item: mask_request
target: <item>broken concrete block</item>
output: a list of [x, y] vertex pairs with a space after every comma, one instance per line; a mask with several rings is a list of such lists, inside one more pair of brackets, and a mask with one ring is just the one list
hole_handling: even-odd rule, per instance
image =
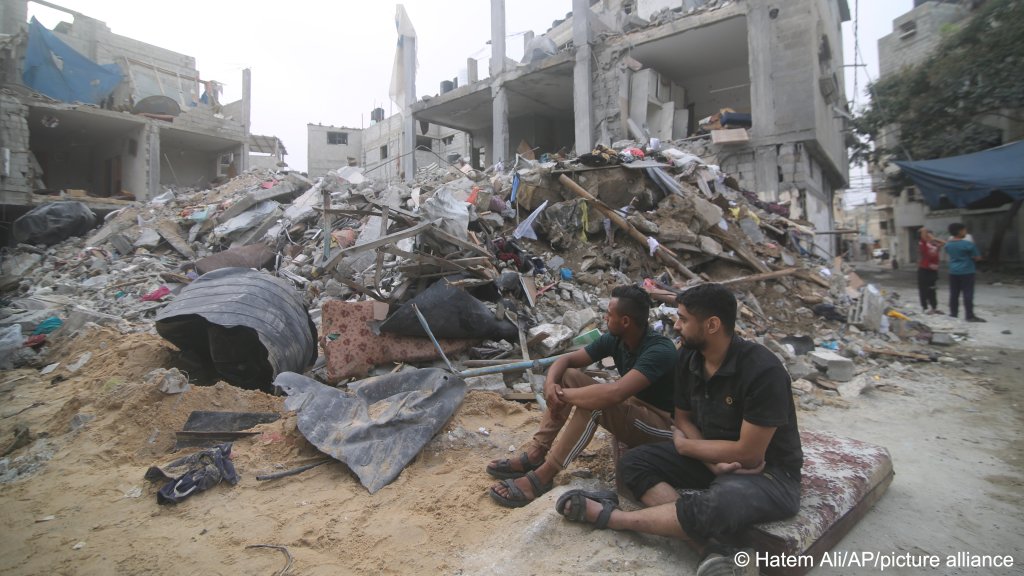
[[560, 323], [570, 328], [575, 335], [582, 329], [598, 320], [598, 314], [588, 307], [576, 310], [572, 310], [565, 312]]
[[849, 398], [859, 396], [865, 387], [866, 388], [871, 383], [868, 377], [864, 375], [860, 375], [847, 382], [840, 383], [837, 388], [840, 397]]
[[649, 220], [638, 214], [634, 213], [627, 217], [627, 221], [639, 231], [646, 235], [657, 235], [659, 232], [659, 228], [657, 224]]
[[930, 344], [940, 346], [951, 346], [955, 344], [952, 334], [940, 332], [936, 332], [931, 335]]
[[469, 377], [464, 379], [468, 390], [472, 390], [489, 391], [502, 393], [506, 391], [507, 387], [502, 374], [489, 374], [475, 377]]
[[157, 387], [160, 391], [166, 394], [177, 394], [187, 391], [190, 387], [188, 377], [177, 368], [166, 369], [162, 368], [158, 368], [151, 371], [145, 376], [144, 381], [148, 385]]
[[704, 253], [715, 256], [720, 255], [723, 251], [722, 245], [714, 239], [707, 236], [702, 235], [699, 236], [700, 248]]
[[694, 196], [692, 199], [697, 216], [701, 224], [701, 230], [705, 230], [716, 225], [721, 221], [723, 213], [720, 207], [705, 199], [699, 196]]
[[787, 362], [786, 366], [791, 376], [794, 380], [800, 380], [816, 372], [816, 369], [809, 363], [802, 359], [795, 359], [795, 360]]
[[841, 382], [847, 382], [853, 379], [854, 375], [854, 366], [853, 361], [838, 354], [830, 350], [822, 348], [819, 348], [809, 354], [809, 357], [815, 366], [819, 368], [824, 368], [829, 379]]
[[803, 378], [799, 378], [794, 380], [792, 384], [792, 389], [799, 391], [803, 393], [811, 393], [815, 389], [815, 385], [811, 382]]
[[561, 351], [568, 343], [574, 335], [574, 331], [567, 326], [559, 324], [546, 323], [548, 324], [541, 324], [529, 330], [529, 335], [531, 338], [541, 333], [546, 333], [549, 335], [537, 345], [542, 356], [551, 356]]
[[158, 247], [161, 241], [161, 236], [157, 231], [151, 228], [142, 228], [139, 237], [134, 243], [134, 247], [141, 247], [149, 249]]
[[69, 313], [67, 318], [61, 330], [61, 334], [70, 334], [81, 328], [88, 322], [100, 325], [111, 325], [119, 322], [120, 318], [116, 316], [95, 311], [85, 308], [76, 305]]

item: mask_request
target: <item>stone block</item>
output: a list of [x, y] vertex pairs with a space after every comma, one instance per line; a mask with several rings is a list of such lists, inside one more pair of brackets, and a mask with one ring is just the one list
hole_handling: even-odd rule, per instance
[[560, 324], [546, 323], [548, 324], [541, 324], [529, 330], [529, 336], [532, 338], [541, 333], [548, 333], [547, 337], [537, 344], [538, 350], [545, 357], [554, 355], [558, 353], [564, 348], [574, 335], [574, 331], [567, 326]]
[[499, 373], [465, 378], [467, 389], [472, 390], [489, 391], [503, 393], [507, 391], [507, 387], [504, 380], [504, 376]]
[[841, 382], [847, 382], [853, 379], [854, 375], [854, 366], [853, 361], [838, 354], [830, 350], [819, 348], [809, 354], [812, 363], [819, 368], [824, 368], [829, 379]]
[[931, 337], [930, 342], [932, 345], [943, 346], [951, 346], [955, 344], [955, 340], [953, 339], [952, 334], [940, 332], [934, 332]]
[[562, 318], [561, 323], [571, 329], [574, 334], [579, 333], [585, 327], [598, 321], [598, 314], [593, 310], [589, 308], [583, 308], [578, 310], [572, 310], [565, 312]]

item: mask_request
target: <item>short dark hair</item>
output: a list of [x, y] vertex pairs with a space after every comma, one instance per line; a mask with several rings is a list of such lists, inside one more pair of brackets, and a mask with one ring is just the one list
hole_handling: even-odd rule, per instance
[[617, 309], [620, 314], [631, 318], [638, 326], [647, 326], [649, 321], [649, 310], [651, 306], [651, 299], [647, 292], [635, 285], [616, 286], [611, 293], [611, 297], [618, 299], [618, 304]]
[[957, 222], [959, 223], [953, 223], [948, 226], [948, 231], [951, 236], [957, 236], [963, 230], [967, 228], [964, 224]]
[[676, 303], [684, 306], [688, 312], [702, 319], [706, 319], [715, 316], [719, 318], [726, 331], [730, 336], [734, 333], [737, 315], [737, 301], [733, 293], [727, 288], [720, 284], [710, 283], [705, 283], [690, 288], [678, 294], [676, 298]]

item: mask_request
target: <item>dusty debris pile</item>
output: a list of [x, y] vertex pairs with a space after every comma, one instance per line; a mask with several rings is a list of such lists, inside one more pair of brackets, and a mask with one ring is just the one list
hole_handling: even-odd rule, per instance
[[[796, 378], [852, 380], [844, 362], [803, 356], [824, 346], [847, 361], [877, 356], [935, 360], [935, 353], [906, 351], [933, 337], [928, 328], [893, 310], [895, 304], [851, 273], [840, 260], [815, 256], [814, 229], [808, 222], [790, 218], [788, 204], [763, 201], [717, 167], [711, 147], [700, 139], [667, 143], [622, 141], [570, 159], [558, 154], [536, 157], [525, 143], [513, 164], [481, 171], [465, 166], [434, 165], [420, 170], [413, 184], [370, 178], [349, 166], [312, 181], [297, 173], [252, 171], [209, 190], [169, 190], [146, 204], [137, 203], [106, 215], [86, 237], [69, 237], [49, 246], [20, 244], [3, 255], [5, 362], [40, 365], [48, 363], [47, 340], [71, 334], [88, 323], [111, 325], [122, 332], [151, 331], [157, 314], [201, 276], [225, 268], [255, 269], [291, 288], [308, 311], [307, 327], [258, 292], [228, 282], [185, 310], [206, 319], [215, 329], [186, 333], [199, 346], [183, 350], [198, 374], [204, 364], [215, 377], [242, 384], [254, 373], [266, 390], [283, 357], [320, 359], [296, 366], [324, 382], [338, 384], [393, 369], [394, 363], [437, 361], [442, 351], [462, 369], [555, 355], [596, 337], [611, 287], [626, 283], [644, 284], [657, 302], [658, 329], [671, 331], [675, 291], [709, 280], [732, 286], [741, 300], [740, 333], [761, 339], [786, 360]], [[520, 371], [471, 379], [471, 384], [530, 399], [537, 383]], [[276, 324], [316, 339], [311, 350], [297, 349], [295, 340], [266, 334]], [[260, 322], [238, 320], [252, 306], [267, 312]]]

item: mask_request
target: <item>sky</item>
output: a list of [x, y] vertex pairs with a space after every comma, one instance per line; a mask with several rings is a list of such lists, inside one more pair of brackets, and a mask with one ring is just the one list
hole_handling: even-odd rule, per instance
[[[264, 4], [238, 0], [181, 0], [145, 8], [136, 0], [55, 0], [56, 4], [105, 22], [112, 32], [194, 57], [201, 77], [224, 83], [223, 103], [241, 99], [242, 69], [252, 69], [252, 133], [281, 137], [287, 149], [290, 168], [306, 170], [308, 122], [356, 128], [368, 126], [370, 110], [380, 105], [388, 115], [398, 111], [388, 96], [397, 37], [395, 22], [396, 3], [385, 2], [302, 0]], [[405, 0], [404, 5], [418, 36], [417, 96], [438, 94], [440, 82], [458, 77], [460, 86], [466, 82], [466, 59], [479, 58], [479, 77], [486, 77], [490, 46], [490, 2], [483, 0]], [[892, 20], [913, 8], [913, 0], [848, 0], [851, 13], [856, 15], [861, 67], [846, 67], [846, 92], [856, 111], [866, 103], [865, 85], [878, 77], [877, 40], [892, 31]], [[506, 43], [508, 56], [518, 60], [523, 54], [523, 33], [532, 29], [538, 36], [571, 11], [572, 0], [506, 0]], [[871, 196], [864, 171], [852, 169], [847, 205], [858, 205]], [[29, 13], [49, 28], [71, 16], [29, 1]], [[845, 63], [854, 65], [854, 20], [843, 24]]]

